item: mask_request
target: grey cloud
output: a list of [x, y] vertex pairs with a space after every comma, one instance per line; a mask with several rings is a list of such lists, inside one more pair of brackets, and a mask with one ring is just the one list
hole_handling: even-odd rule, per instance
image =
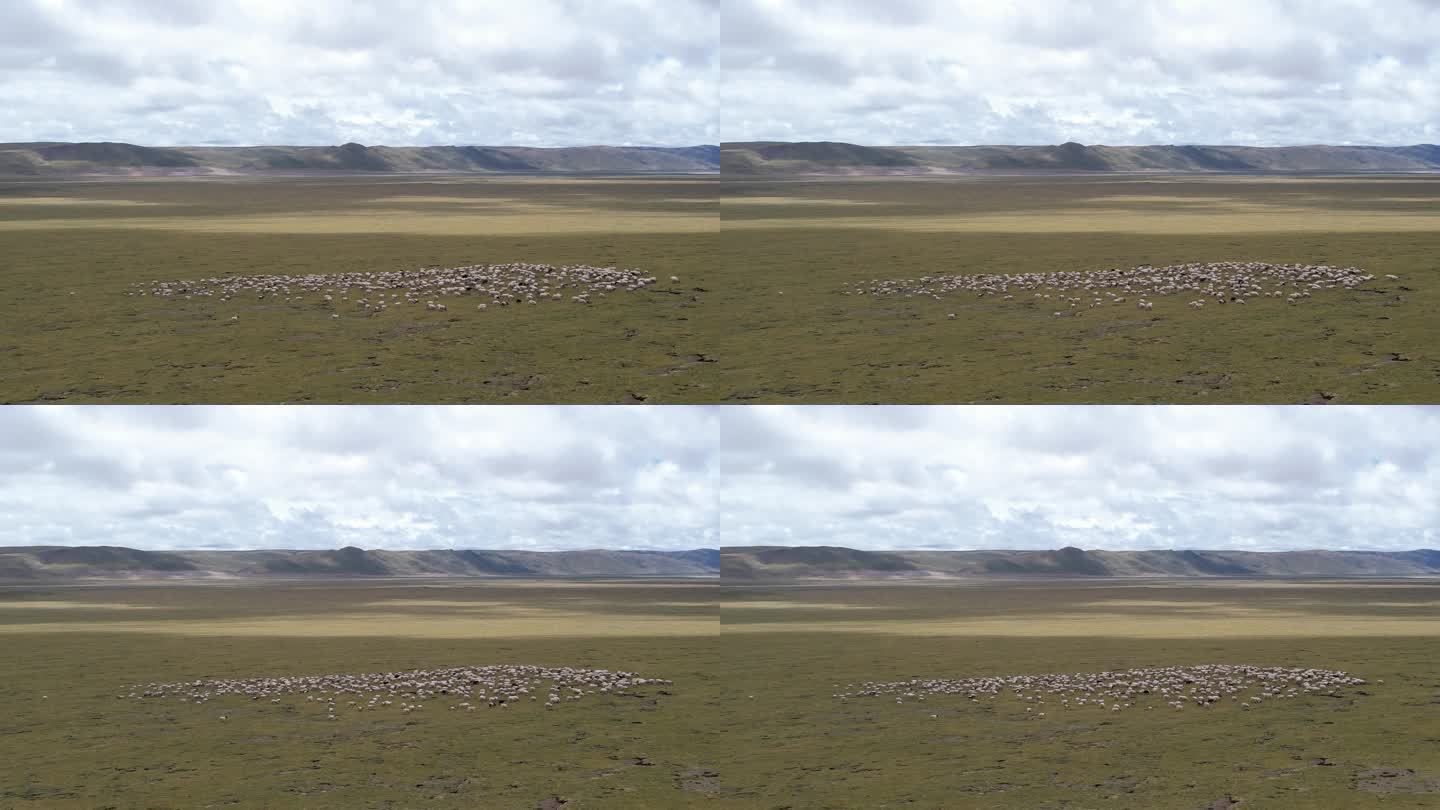
[[367, 547], [678, 548], [724, 544], [834, 544], [870, 548], [1049, 548], [1067, 544], [1107, 548], [1406, 548], [1436, 544], [1440, 503], [1440, 408], [969, 408], [744, 407], [740, 408], [38, 408], [12, 406], [0, 412], [0, 544], [101, 543], [143, 547]]
[[5, 25], [0, 25], [0, 45], [9, 48], [34, 48], [62, 38], [65, 31], [37, 7], [27, 2], [8, 4], [1, 19]]
[[1414, 0], [1262, 0], [1220, 8], [1180, 2], [1066, 2], [962, 4], [938, 0], [897, 3], [859, 3], [848, 0], [770, 0], [725, 6], [720, 49], [725, 140], [846, 140], [864, 143], [1055, 143], [1069, 138], [1089, 143], [1232, 143], [1264, 145], [1307, 143], [1416, 143], [1436, 139], [1434, 119], [1440, 110], [1440, 56], [1427, 32], [1440, 28], [1440, 5]]
[[517, 4], [467, 0], [401, 3], [387, 0], [321, 0], [299, 4], [269, 0], [148, 3], [137, 0], [97, 0], [61, 5], [34, 0], [11, 0], [0, 13], [0, 97], [9, 113], [0, 125], [0, 140], [127, 140], [151, 145], [362, 142], [401, 145], [496, 143], [527, 145], [641, 144], [686, 145], [715, 142], [716, 4], [694, 0], [638, 0], [592, 3], [540, 0]]
[[865, 0], [797, 0], [796, 6], [808, 13], [841, 14], [856, 19], [911, 26], [923, 24], [937, 15], [945, 13], [943, 8], [928, 0], [888, 0], [882, 4]]
[[713, 540], [715, 421], [700, 411], [674, 410], [643, 418], [622, 410], [551, 408], [32, 408], [16, 406], [0, 412], [0, 443], [0, 511], [13, 517], [0, 526], [0, 546], [63, 541], [148, 548], [185, 547], [455, 547], [509, 545], [528, 548], [688, 548]]
[[[845, 544], [868, 548], [1051, 548], [1067, 544], [1105, 548], [1410, 548], [1432, 541], [1440, 521], [1440, 433], [1436, 408], [1308, 410], [1295, 408], [1026, 408], [825, 409], [817, 414], [754, 408], [726, 411], [721, 435], [770, 435], [769, 441], [723, 442], [722, 523], [742, 536], [735, 543]], [[899, 420], [873, 419], [875, 412], [900, 414]]]
[[98, 11], [133, 17], [145, 17], [166, 23], [182, 26], [198, 25], [214, 18], [215, 5], [208, 0], [162, 0], [158, 2], [151, 0], [80, 0], [78, 6], [82, 11], [94, 12]]

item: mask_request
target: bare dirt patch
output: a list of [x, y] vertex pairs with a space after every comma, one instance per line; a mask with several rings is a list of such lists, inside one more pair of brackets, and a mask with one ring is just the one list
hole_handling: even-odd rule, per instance
[[1414, 769], [1382, 767], [1361, 772], [1357, 776], [1354, 786], [1357, 790], [1379, 794], [1417, 794], [1440, 793], [1440, 775], [1419, 774]]
[[726, 792], [726, 788], [721, 784], [719, 771], [708, 768], [692, 768], [680, 773], [677, 780], [681, 790], [712, 796]]

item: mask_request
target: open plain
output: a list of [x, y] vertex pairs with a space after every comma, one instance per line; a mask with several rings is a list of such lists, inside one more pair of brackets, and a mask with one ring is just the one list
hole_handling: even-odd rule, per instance
[[[679, 402], [721, 399], [710, 382], [717, 359], [711, 344], [726, 329], [706, 299], [719, 283], [717, 177], [669, 176], [332, 175], [0, 180], [0, 275], [7, 293], [0, 305], [0, 402], [259, 403], [560, 403]], [[359, 274], [516, 264], [605, 269], [655, 280], [640, 289], [603, 290], [577, 301], [572, 287], [559, 299], [497, 301], [491, 294], [393, 301], [384, 311], [358, 303], [366, 290], [281, 294], [251, 287], [232, 297], [133, 294], [185, 279]]]
[[[722, 187], [722, 251], [727, 283], [707, 303], [734, 314], [718, 351], [728, 358], [721, 387], [733, 402], [1261, 403], [1432, 402], [1440, 397], [1440, 259], [1440, 181], [1431, 175], [1345, 176], [1079, 174], [1064, 175], [957, 175], [902, 177], [727, 177]], [[1063, 274], [1228, 263], [1354, 268], [1373, 278], [1349, 288], [1269, 287], [1242, 302], [1140, 285], [1149, 306], [1112, 285], [1079, 283], [987, 293], [940, 277]]]
[[[723, 585], [721, 646], [732, 694], [715, 725], [738, 758], [723, 765], [727, 794], [754, 807], [1295, 808], [1433, 807], [1440, 798], [1440, 671], [1432, 653], [1440, 637], [1440, 584], [1433, 580], [1090, 580], [1029, 578], [889, 583], [861, 581]], [[1330, 671], [1303, 676], [1330, 685], [1338, 672], [1365, 682], [1306, 691], [1303, 686], [1240, 686], [1274, 668]], [[1092, 685], [1140, 683], [1119, 700]], [[923, 682], [864, 694], [867, 684], [912, 681]], [[974, 679], [1012, 679], [992, 695]], [[956, 694], [939, 681], [970, 681]]]
[[[1085, 176], [834, 178], [329, 176], [14, 180], [0, 183], [0, 268], [11, 292], [0, 305], [0, 400], [10, 402], [335, 402], [666, 403], [725, 402], [1300, 403], [1429, 402], [1440, 396], [1440, 354], [1431, 324], [1440, 318], [1440, 182], [1426, 176]], [[1146, 283], [1087, 287], [1089, 273], [1113, 270]], [[449, 272], [411, 286], [401, 274], [424, 268], [468, 269], [480, 279]], [[1183, 289], [1165, 289], [1179, 266], [1200, 268]], [[1284, 267], [1235, 280], [1233, 268]], [[356, 285], [327, 287], [313, 279], [332, 275]], [[1205, 273], [1231, 275], [1208, 293]]]
[[176, 806], [379, 807], [427, 804], [501, 808], [846, 807], [1232, 807], [1427, 807], [1440, 795], [1440, 672], [1431, 653], [1440, 638], [1440, 586], [1432, 579], [1026, 579], [718, 584], [712, 580], [374, 580], [13, 585], [0, 590], [0, 626], [10, 666], [0, 692], [9, 707], [0, 752], [10, 764], [0, 785], [5, 807]]
[[[719, 743], [709, 725], [721, 703], [714, 580], [386, 580], [313, 582], [11, 586], [0, 589], [0, 636], [6, 666], [0, 689], [6, 708], [0, 731], [0, 804], [5, 808], [184, 807], [368, 808], [433, 806], [516, 808], [556, 807], [673, 808], [716, 792]], [[221, 688], [155, 686], [263, 678]], [[672, 683], [627, 683], [591, 669]]]

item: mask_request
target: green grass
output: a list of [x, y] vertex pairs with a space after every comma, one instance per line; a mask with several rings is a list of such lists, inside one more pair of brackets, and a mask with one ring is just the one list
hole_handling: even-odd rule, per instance
[[[0, 682], [0, 808], [401, 807], [531, 808], [555, 794], [582, 808], [674, 808], [706, 793], [710, 781], [701, 775], [720, 754], [707, 720], [719, 704], [715, 582], [588, 582], [559, 588], [543, 583], [453, 583], [440, 587], [406, 583], [0, 588], [0, 630], [5, 676]], [[437, 700], [418, 714], [351, 713], [327, 722], [323, 710], [292, 696], [279, 705], [221, 698], [204, 705], [116, 699], [121, 687], [135, 683], [215, 677], [339, 673], [502, 663], [615, 668], [673, 680], [666, 696], [647, 686], [642, 697], [592, 696], [551, 711], [524, 705], [502, 711], [450, 712]], [[387, 617], [366, 633], [328, 634], [332, 615], [370, 612]], [[493, 613], [554, 613], [563, 617], [542, 627], [494, 626]], [[133, 605], [119, 620], [151, 624], [150, 630], [111, 627], [114, 604]], [[656, 620], [670, 624], [671, 633], [648, 635]], [[465, 621], [465, 632], [434, 632], [436, 622], [450, 630]], [[252, 632], [230, 633], [234, 622], [248, 622]], [[401, 610], [410, 617], [407, 629], [393, 619]]]
[[[133, 402], [546, 403], [849, 402], [1179, 403], [1432, 402], [1440, 398], [1440, 182], [1430, 178], [1071, 177], [803, 180], [668, 178], [489, 178], [437, 176], [0, 181], [0, 402]], [[656, 288], [599, 299], [592, 307], [564, 304], [435, 312], [404, 308], [373, 317], [330, 318], [321, 306], [270, 301], [160, 300], [123, 295], [134, 282], [226, 274], [368, 271], [507, 261], [633, 265], [663, 279]], [[1175, 296], [1146, 312], [1121, 306], [1060, 318], [1032, 299], [879, 299], [840, 294], [846, 283], [944, 273], [1045, 271], [1226, 260], [1343, 264], [1401, 276], [1354, 291], [1324, 291], [1300, 307], [1269, 299], [1196, 312]]]
[[[719, 399], [711, 385], [715, 335], [722, 333], [723, 315], [704, 303], [719, 282], [717, 180], [703, 177], [561, 179], [445, 177], [326, 177], [60, 181], [0, 181], [0, 279], [7, 293], [0, 305], [0, 402], [269, 403], [623, 402], [638, 396], [655, 403]], [[477, 311], [461, 302], [440, 313], [410, 307], [376, 316], [333, 319], [321, 306], [268, 301], [158, 299], [124, 296], [133, 283], [231, 274], [300, 274], [514, 262], [635, 266], [663, 280], [642, 292], [610, 295], [587, 307], [568, 302]]]
[[[732, 402], [1301, 403], [1329, 395], [1332, 402], [1435, 402], [1440, 395], [1440, 179], [1424, 178], [1091, 177], [725, 180], [722, 191], [722, 255], [727, 277], [747, 280], [715, 291], [706, 304], [737, 313], [716, 351], [727, 358], [718, 385]], [[1276, 299], [1193, 311], [1180, 296], [1160, 299], [1149, 313], [1121, 305], [1059, 319], [1043, 304], [959, 295], [944, 300], [841, 296], [845, 283], [940, 274], [1039, 272], [1232, 260], [1351, 265], [1400, 276], [1353, 292], [1329, 291], [1293, 308]]]
[[[1048, 582], [723, 587], [721, 646], [733, 689], [717, 727], [733, 756], [722, 765], [729, 797], [753, 807], [1207, 808], [1229, 794], [1256, 808], [1433, 807], [1440, 794], [1440, 666], [1434, 658], [1440, 586], [1412, 581], [1357, 588], [1342, 582], [1315, 583], [1313, 587], [1259, 587], [1247, 582]], [[1111, 711], [1095, 708], [1051, 709], [1044, 719], [1028, 715], [1020, 701], [1005, 697], [976, 704], [949, 695], [898, 704], [887, 698], [832, 699], [850, 682], [1119, 669], [1207, 663], [1239, 663], [1343, 669], [1372, 681], [1367, 695], [1297, 698], [1241, 710], [1237, 707]], [[1360, 620], [1397, 627], [1426, 626], [1422, 635], [1337, 636], [1332, 625]], [[1413, 768], [1420, 777], [1379, 781], [1386, 794], [1360, 789], [1376, 768]], [[1056, 616], [1097, 616], [1089, 632], [1043, 633]], [[1226, 624], [1239, 613], [1251, 617], [1237, 625]], [[1210, 628], [1199, 627], [1196, 619], [1217, 619]]]
[[[0, 805], [7, 808], [255, 806], [337, 808], [442, 806], [529, 809], [554, 794], [581, 808], [788, 807], [1204, 808], [1228, 794], [1259, 808], [1429, 807], [1440, 797], [1440, 666], [1435, 659], [1440, 585], [1416, 581], [1059, 581], [741, 586], [691, 581], [376, 581], [365, 582], [166, 585], [19, 586], [0, 589], [0, 636], [8, 665], [0, 686]], [[335, 722], [297, 698], [277, 704], [220, 698], [205, 705], [116, 699], [121, 687], [151, 681], [375, 671], [500, 663], [620, 668], [675, 681], [665, 695], [591, 697], [549, 712], [533, 705], [461, 714], [434, 700], [419, 714], [341, 713]], [[1042, 720], [1008, 697], [979, 703], [935, 695], [921, 703], [830, 696], [856, 681], [1117, 669], [1209, 662], [1343, 669], [1371, 681], [1362, 694], [1282, 700], [1255, 707], [1111, 712], [1052, 708]], [[1372, 770], [1413, 769], [1418, 775], [1374, 781], [1386, 794], [1366, 789]]]

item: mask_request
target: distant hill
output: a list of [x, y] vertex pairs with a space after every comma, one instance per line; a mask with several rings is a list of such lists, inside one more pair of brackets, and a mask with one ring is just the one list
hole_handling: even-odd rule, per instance
[[0, 580], [47, 581], [93, 578], [338, 577], [437, 576], [466, 577], [670, 577], [715, 576], [719, 573], [720, 555], [717, 549], [662, 551], [587, 550], [544, 552], [507, 550], [365, 550], [351, 546], [336, 550], [149, 551], [107, 546], [84, 547], [30, 546], [26, 547], [0, 547]]
[[754, 142], [721, 144], [721, 171], [726, 174], [805, 173], [829, 170], [864, 169], [893, 169], [906, 170], [923, 169], [925, 164], [920, 160], [897, 149], [870, 147], [838, 142]]
[[733, 142], [720, 146], [720, 167], [725, 175], [846, 174], [923, 174], [981, 172], [1323, 172], [1440, 171], [1440, 146], [1427, 144], [1401, 147], [1320, 145], [1285, 147], [1202, 146], [1190, 145], [1121, 146], [1085, 145], [1073, 142], [1052, 146], [864, 146], [832, 142]]
[[1056, 550], [896, 551], [862, 551], [839, 547], [781, 547], [759, 546], [721, 548], [720, 573], [724, 580], [763, 580], [813, 578], [1053, 577], [1136, 576], [1179, 577], [1440, 576], [1440, 550], [1384, 552], [1312, 550], [1308, 551], [1262, 552], [1194, 550], [1108, 551], [1068, 547]]
[[158, 148], [119, 143], [61, 143], [39, 142], [0, 144], [0, 175], [132, 174], [143, 175], [176, 175], [285, 172], [358, 172], [381, 173], [426, 172], [684, 173], [717, 172], [720, 164], [720, 147], [713, 145], [674, 148], [597, 146], [552, 148], [480, 146], [388, 147], [350, 143], [336, 146], [189, 147]]

